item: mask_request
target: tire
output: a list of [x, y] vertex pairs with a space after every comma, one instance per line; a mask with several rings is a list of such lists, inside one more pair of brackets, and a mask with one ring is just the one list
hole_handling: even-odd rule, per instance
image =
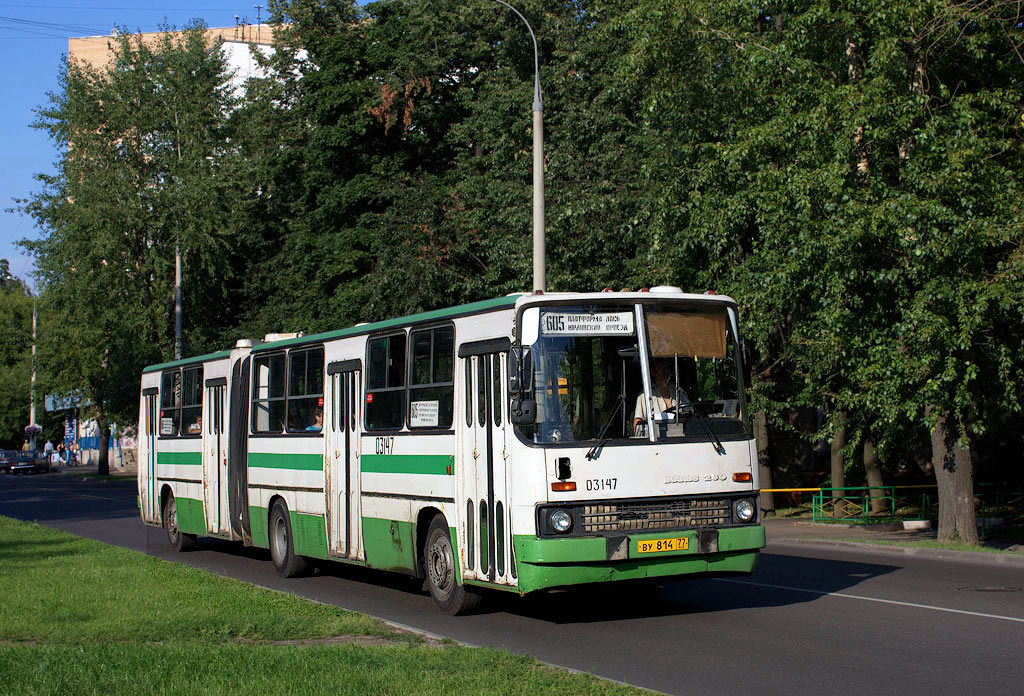
[[196, 539], [195, 535], [183, 533], [178, 526], [178, 518], [176, 510], [176, 502], [172, 493], [168, 495], [163, 508], [163, 526], [165, 527], [170, 545], [177, 552], [182, 552], [190, 549], [195, 545]]
[[306, 569], [307, 565], [306, 559], [295, 554], [293, 535], [287, 507], [283, 500], [278, 500], [272, 508], [269, 520], [268, 533], [271, 557], [276, 570], [280, 576], [287, 578], [298, 576]]
[[457, 583], [455, 571], [455, 556], [451, 541], [449, 528], [444, 517], [437, 514], [429, 525], [423, 556], [424, 571], [430, 593], [438, 609], [447, 614], [455, 616], [469, 613], [479, 605], [481, 598], [479, 594]]

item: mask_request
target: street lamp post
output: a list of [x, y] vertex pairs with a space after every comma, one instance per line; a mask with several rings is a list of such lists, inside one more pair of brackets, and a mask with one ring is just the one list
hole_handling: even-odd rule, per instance
[[543, 106], [539, 75], [539, 55], [536, 38], [532, 28], [524, 16], [515, 8], [503, 0], [493, 0], [514, 12], [526, 26], [533, 42], [535, 62], [535, 72], [533, 114], [533, 265], [534, 291], [546, 291], [545, 257], [544, 182], [543, 134]]

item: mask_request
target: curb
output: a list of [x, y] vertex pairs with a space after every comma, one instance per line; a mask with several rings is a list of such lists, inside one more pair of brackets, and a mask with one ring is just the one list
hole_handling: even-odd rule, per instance
[[962, 551], [877, 544], [861, 542], [806, 538], [779, 538], [769, 542], [768, 546], [777, 544], [786, 545], [814, 545], [856, 549], [862, 551], [879, 553], [889, 555], [904, 555], [936, 560], [955, 561], [982, 565], [1024, 568], [1024, 553], [1007, 552], [1003, 553]]

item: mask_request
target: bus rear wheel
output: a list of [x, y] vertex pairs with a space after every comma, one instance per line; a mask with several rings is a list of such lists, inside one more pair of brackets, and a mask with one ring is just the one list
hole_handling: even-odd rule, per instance
[[423, 555], [424, 570], [431, 595], [437, 607], [443, 612], [450, 615], [460, 615], [468, 613], [477, 607], [481, 599], [480, 595], [457, 583], [455, 569], [455, 554], [452, 546], [449, 528], [444, 517], [438, 514], [430, 523]]
[[269, 521], [269, 542], [272, 560], [276, 570], [280, 576], [287, 578], [294, 577], [302, 573], [306, 568], [306, 560], [295, 553], [294, 540], [287, 507], [283, 500], [277, 500], [272, 508]]
[[196, 541], [196, 535], [183, 533], [178, 526], [178, 520], [175, 497], [169, 493], [165, 501], [163, 509], [163, 525], [166, 530], [169, 543], [176, 552], [186, 551], [194, 546]]

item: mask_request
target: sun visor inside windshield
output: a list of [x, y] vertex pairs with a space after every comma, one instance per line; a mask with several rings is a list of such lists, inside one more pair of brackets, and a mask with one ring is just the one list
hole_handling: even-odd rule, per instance
[[726, 357], [726, 317], [725, 313], [707, 314], [699, 314], [668, 312], [664, 313], [651, 311], [647, 315], [648, 331], [650, 339], [650, 352], [653, 357], [670, 357], [674, 355], [702, 358], [717, 358], [721, 359]]

